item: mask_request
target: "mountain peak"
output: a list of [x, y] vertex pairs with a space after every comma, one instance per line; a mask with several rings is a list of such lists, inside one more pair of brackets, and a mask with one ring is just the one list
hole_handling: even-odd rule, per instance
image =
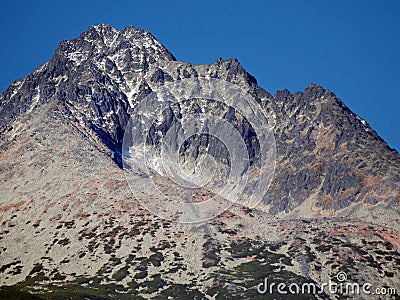
[[[166, 82], [193, 77], [210, 77], [230, 82], [239, 86], [253, 95], [269, 116], [272, 124], [275, 124], [278, 156], [282, 157], [282, 164], [278, 166], [278, 182], [286, 185], [289, 176], [287, 169], [298, 170], [296, 175], [306, 180], [304, 184], [312, 188], [295, 191], [290, 191], [286, 188], [281, 188], [279, 198], [287, 198], [288, 204], [270, 202], [275, 211], [292, 210], [319, 188], [319, 184], [323, 184], [318, 192], [320, 198], [329, 197], [350, 202], [354, 200], [361, 201], [367, 200], [372, 196], [366, 186], [363, 193], [359, 192], [361, 183], [365, 181], [364, 173], [367, 169], [382, 177], [392, 177], [396, 172], [395, 168], [388, 168], [389, 157], [399, 161], [398, 154], [387, 151], [387, 146], [367, 124], [348, 109], [341, 100], [328, 90], [317, 84], [310, 84], [304, 91], [291, 94], [288, 90], [278, 91], [274, 97], [259, 87], [255, 78], [245, 70], [236, 58], [224, 59], [220, 58], [210, 65], [196, 65], [176, 61], [172, 54], [148, 31], [131, 26], [118, 30], [107, 24], [100, 24], [91, 27], [74, 40], [63, 41], [50, 61], [28, 76], [12, 85], [0, 98], [0, 132], [10, 131], [8, 135], [1, 135], [2, 140], [15, 135], [15, 120], [52, 101], [59, 101], [64, 108], [64, 116], [73, 120], [86, 135], [99, 138], [117, 158], [119, 154], [125, 127], [130, 117], [130, 111], [151, 92], [153, 88]], [[329, 170], [342, 175], [340, 179], [317, 177], [311, 167], [306, 163], [315, 160], [319, 162], [318, 170]], [[354, 163], [361, 160], [372, 161], [376, 160], [376, 154], [368, 149], [380, 149], [380, 162], [366, 166]], [[334, 206], [341, 208], [347, 205], [333, 202], [323, 202], [319, 204], [328, 210]], [[345, 186], [344, 190], [351, 190], [348, 195], [342, 195], [336, 180]], [[355, 158], [342, 163], [337, 162], [352, 154]], [[386, 175], [389, 169], [392, 175]]]
[[123, 32], [138, 33], [148, 33], [150, 32], [141, 28], [132, 26], [133, 25], [129, 25], [127, 26], [123, 29]]
[[97, 30], [104, 30], [113, 31], [117, 31], [117, 29], [108, 24], [102, 23], [101, 23], [97, 25], [93, 25], [88, 28], [95, 28]]
[[[358, 282], [370, 282], [374, 287], [384, 277], [386, 286], [399, 286], [399, 207], [400, 155], [389, 149], [367, 123], [352, 112], [333, 93], [317, 84], [311, 84], [302, 92], [279, 91], [273, 96], [264, 90], [236, 59], [219, 59], [211, 65], [197, 65], [179, 61], [147, 31], [129, 26], [121, 31], [103, 23], [92, 27], [73, 40], [62, 42], [52, 58], [28, 76], [13, 83], [0, 97], [0, 170], [1, 248], [0, 281], [5, 285], [15, 285], [8, 290], [11, 296], [21, 288], [21, 298], [28, 298], [26, 291], [33, 291], [43, 298], [63, 298], [70, 292], [72, 298], [118, 299], [122, 297], [155, 298], [217, 298], [253, 299], [262, 274], [298, 283], [337, 277], [337, 272], [344, 270]], [[249, 184], [236, 203], [230, 203], [229, 209], [206, 224], [178, 224], [180, 210], [169, 221], [148, 212], [163, 212], [184, 203], [193, 214], [200, 215], [197, 206], [219, 196], [210, 188], [216, 181], [218, 190], [238, 190], [219, 178], [235, 182], [240, 177]], [[213, 91], [219, 97], [198, 97], [194, 90], [204, 86], [190, 85], [189, 96], [182, 83], [205, 82], [209, 80], [233, 84]], [[258, 186], [264, 154], [272, 159], [266, 169], [271, 175], [271, 186]], [[148, 102], [149, 98], [172, 85], [179, 86], [174, 92], [185, 95], [173, 104], [175, 98], [160, 97]], [[160, 173], [155, 168], [162, 164], [169, 168], [174, 164], [165, 160], [176, 157], [185, 164], [181, 170]], [[179, 139], [166, 157], [146, 156], [161, 153], [163, 142], [175, 136]], [[248, 203], [254, 190], [260, 192], [263, 198], [256, 208], [250, 209]], [[126, 156], [139, 165], [124, 174], [120, 168]], [[132, 156], [133, 141], [143, 141], [145, 151]], [[186, 191], [179, 182], [193, 178], [197, 183]], [[234, 164], [239, 165], [245, 160], [242, 173], [230, 172]], [[255, 100], [254, 106], [241, 97], [244, 91]], [[226, 95], [234, 95], [231, 103], [217, 101]], [[172, 174], [185, 174], [185, 178], [168, 177]], [[9, 299], [7, 295], [0, 289], [0, 298]], [[151, 114], [163, 110], [153, 121]], [[258, 119], [267, 119], [258, 126]], [[136, 112], [145, 118], [135, 118]]]
[[234, 77], [240, 77], [244, 79], [247, 83], [249, 86], [253, 86], [253, 87], [257, 86], [257, 82], [256, 78], [246, 71], [244, 67], [242, 66], [237, 58], [230, 58], [226, 60], [222, 59], [224, 58], [219, 57], [214, 63], [213, 65], [226, 70], [227, 74], [227, 78], [225, 79], [228, 81], [232, 81]]
[[125, 29], [121, 30], [116, 29], [110, 25], [106, 24], [100, 24], [95, 26], [90, 27], [78, 37], [72, 40], [66, 40], [62, 41], [56, 51], [56, 55], [65, 56], [76, 63], [80, 64], [84, 60], [100, 56], [109, 55], [113, 55], [122, 50], [129, 50], [136, 53], [141, 52], [148, 52], [148, 55], [162, 56], [164, 59], [171, 60], [176, 60], [172, 55], [149, 31], [131, 26], [127, 26]]

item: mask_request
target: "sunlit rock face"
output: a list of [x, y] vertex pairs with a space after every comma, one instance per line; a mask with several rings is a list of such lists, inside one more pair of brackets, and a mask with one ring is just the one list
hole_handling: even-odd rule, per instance
[[[312, 83], [302, 92], [279, 91], [272, 95], [257, 85], [257, 81], [234, 59], [219, 59], [209, 65], [195, 65], [179, 61], [147, 31], [131, 27], [119, 31], [105, 24], [89, 28], [75, 40], [61, 42], [53, 57], [27, 77], [15, 81], [0, 97], [0, 225], [0, 283], [6, 287], [0, 288], [0, 299], [15, 293], [28, 297], [29, 293], [54, 298], [70, 295], [80, 298], [149, 298], [154, 297], [244, 299], [260, 296], [255, 288], [268, 275], [278, 281], [323, 283], [343, 270], [355, 282], [369, 282], [375, 285], [399, 286], [400, 270], [399, 206], [400, 156], [383, 141], [367, 122], [353, 113], [330, 91]], [[194, 205], [219, 195], [217, 203], [193, 212], [193, 217], [211, 218], [202, 222], [179, 222], [186, 211], [167, 206], [163, 199], [154, 195], [153, 183], [163, 195]], [[162, 98], [161, 88], [189, 82], [192, 89], [182, 102], [165, 105], [169, 98]], [[139, 112], [156, 113], [146, 138], [130, 126], [141, 126], [136, 116], [141, 103], [152, 104]], [[248, 112], [246, 102], [231, 102], [229, 83], [247, 95], [255, 106]], [[226, 82], [218, 94], [204, 94], [206, 82]], [[142, 141], [150, 161], [143, 170], [136, 141]], [[164, 140], [170, 141], [174, 155], [161, 156]], [[126, 170], [130, 158], [139, 170], [128, 178]], [[262, 198], [254, 207], [249, 200], [254, 193]], [[236, 188], [244, 177], [243, 193], [236, 195]], [[172, 210], [175, 214], [163, 214], [160, 208]], [[188, 193], [185, 184], [197, 185]], [[222, 188], [234, 181], [228, 193]], [[237, 134], [228, 135], [226, 125]], [[332, 295], [325, 293], [320, 297], [330, 299]], [[155, 94], [157, 102], [149, 101]]]

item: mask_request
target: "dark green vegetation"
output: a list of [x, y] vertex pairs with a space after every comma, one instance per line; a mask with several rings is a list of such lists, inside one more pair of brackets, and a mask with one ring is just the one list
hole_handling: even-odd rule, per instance
[[[137, 244], [129, 255], [117, 258], [114, 253], [122, 236], [135, 237], [131, 231], [103, 231], [89, 230], [81, 233], [80, 238], [88, 240], [88, 251], [80, 253], [79, 257], [90, 258], [90, 252], [96, 253], [100, 246], [111, 253], [108, 261], [92, 276], [77, 276], [73, 273], [68, 276], [57, 269], [49, 269], [46, 261], [49, 257], [42, 257], [43, 261], [33, 266], [25, 280], [13, 286], [0, 287], [0, 299], [142, 299], [149, 297], [156, 299], [204, 299], [209, 296], [218, 299], [315, 299], [311, 293], [291, 295], [288, 287], [292, 282], [300, 286], [304, 283], [319, 285], [315, 279], [324, 271], [328, 271], [330, 278], [336, 282], [336, 274], [340, 271], [345, 272], [351, 282], [365, 283], [364, 273], [370, 272], [388, 280], [393, 280], [399, 273], [395, 266], [400, 266], [400, 255], [395, 245], [384, 239], [379, 238], [376, 230], [367, 228], [362, 237], [351, 237], [351, 232], [361, 231], [355, 226], [326, 227], [318, 226], [311, 223], [291, 223], [282, 224], [282, 240], [274, 243], [235, 235], [234, 239], [221, 240], [217, 235], [203, 234], [204, 242], [201, 246], [201, 273], [196, 272], [190, 264], [190, 258], [196, 259], [183, 250], [188, 244], [192, 245], [196, 240], [187, 241], [185, 235], [181, 247], [177, 247], [178, 241], [161, 239], [154, 243], [145, 252], [139, 251], [143, 237], [137, 237]], [[266, 279], [271, 284], [285, 283], [288, 294], [280, 295], [275, 287], [272, 293], [260, 294], [256, 287]], [[20, 260], [0, 266], [0, 273], [13, 274], [22, 268]], [[169, 229], [168, 224], [148, 223], [144, 222], [133, 228], [138, 231], [145, 230], [146, 224], [154, 224], [146, 231], [152, 234], [157, 226], [163, 229]], [[319, 299], [330, 299], [328, 294], [319, 294]], [[58, 244], [66, 238], [54, 241]], [[63, 261], [69, 263], [67, 257]]]
[[[218, 299], [280, 299], [280, 294], [262, 295], [258, 293], [256, 287], [267, 277], [272, 278], [271, 282], [280, 282], [295, 283], [308, 282], [306, 278], [284, 269], [286, 265], [291, 265], [291, 257], [273, 252], [278, 246], [265, 244], [248, 240], [244, 240], [230, 243], [225, 250], [231, 253], [229, 260], [233, 261], [253, 256], [252, 260], [237, 265], [233, 270], [225, 267], [221, 259], [221, 246], [211, 239], [204, 244], [204, 265], [205, 269], [219, 267], [218, 271], [211, 271], [210, 278], [213, 283], [205, 292], [200, 292], [195, 284], [176, 284], [168, 282], [162, 274], [149, 275], [149, 267], [160, 267], [164, 259], [163, 254], [156, 248], [151, 249], [154, 253], [147, 258], [143, 257], [136, 258], [131, 254], [125, 261], [125, 266], [119, 268], [111, 276], [112, 280], [108, 280], [106, 276], [111, 274], [111, 266], [116, 265], [121, 265], [121, 260], [117, 259], [112, 260], [98, 272], [96, 277], [84, 278], [75, 278], [72, 282], [55, 281], [51, 281], [44, 274], [43, 266], [39, 264], [34, 267], [25, 281], [14, 286], [0, 288], [0, 299], [137, 299], [142, 299], [141, 294], [153, 295], [155, 299], [167, 299], [171, 297], [179, 299], [204, 299], [206, 295], [214, 296]], [[169, 271], [173, 273], [185, 268], [179, 253], [174, 252], [176, 266]], [[300, 295], [296, 297], [287, 297], [284, 299], [311, 299]], [[123, 285], [119, 283], [127, 278], [127, 284]]]

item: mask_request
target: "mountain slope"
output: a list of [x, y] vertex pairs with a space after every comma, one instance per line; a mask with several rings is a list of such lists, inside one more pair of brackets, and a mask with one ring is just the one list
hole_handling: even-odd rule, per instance
[[[257, 85], [257, 81], [235, 59], [225, 60], [219, 59], [211, 65], [196, 65], [180, 62], [148, 32], [132, 27], [119, 31], [107, 25], [91, 27], [75, 40], [62, 42], [51, 59], [27, 77], [13, 83], [0, 97], [0, 120], [1, 161], [0, 192], [1, 228], [0, 277], [2, 284], [13, 286], [0, 292], [9, 295], [23, 291], [55, 298], [74, 292], [76, 297], [144, 297], [177, 295], [202, 298], [252, 298], [260, 296], [254, 287], [266, 276], [274, 276], [275, 280], [325, 282], [341, 269], [355, 280], [379, 285], [398, 286], [400, 237], [399, 154], [388, 146], [366, 122], [353, 113], [331, 92], [313, 83], [302, 92], [279, 91], [273, 96]], [[124, 131], [136, 106], [147, 96], [164, 84], [190, 78], [214, 78], [235, 84], [251, 95], [264, 111], [273, 129], [276, 143], [276, 160], [275, 175], [264, 200], [254, 210], [238, 204], [207, 223], [183, 224], [162, 219], [149, 212], [140, 205], [127, 185], [122, 165]], [[250, 123], [223, 107], [212, 111], [226, 119], [232, 119], [243, 134], [252, 165], [257, 166], [259, 154]], [[185, 106], [166, 112], [159, 128], [163, 135], [174, 123], [185, 123]], [[136, 190], [146, 189], [143, 182], [138, 176]], [[198, 110], [204, 112], [209, 108], [199, 105]], [[205, 145], [193, 143], [195, 150]], [[215, 152], [223, 156], [223, 148]], [[320, 298], [333, 296], [325, 293]]]
[[185, 78], [210, 76], [237, 84], [254, 96], [261, 104], [273, 124], [277, 145], [277, 173], [265, 203], [273, 214], [292, 211], [313, 196], [312, 210], [332, 213], [356, 203], [362, 206], [368, 206], [383, 202], [386, 206], [399, 206], [398, 188], [400, 159], [398, 153], [387, 145], [366, 122], [354, 114], [333, 93], [316, 85], [311, 85], [301, 93], [291, 94], [287, 91], [281, 91], [272, 96], [256, 85], [256, 80], [235, 60], [224, 61], [220, 59], [210, 66], [176, 62], [174, 57], [148, 32], [131, 27], [119, 32], [106, 24], [91, 28], [75, 40], [62, 42], [51, 60], [23, 80], [16, 81], [1, 96], [1, 127], [3, 139], [14, 135], [18, 130], [18, 117], [53, 100], [59, 100], [65, 108], [64, 116], [68, 118], [87, 135], [99, 137], [112, 152], [118, 164], [124, 131], [132, 108], [160, 84]]

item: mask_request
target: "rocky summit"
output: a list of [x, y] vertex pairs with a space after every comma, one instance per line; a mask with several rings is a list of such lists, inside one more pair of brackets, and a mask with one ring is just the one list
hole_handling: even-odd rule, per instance
[[[197, 65], [178, 61], [150, 32], [129, 26], [122, 31], [103, 24], [90, 28], [74, 40], [61, 42], [52, 58], [26, 77], [15, 81], [0, 96], [0, 299], [290, 299], [275, 288], [267, 291], [259, 290], [267, 278], [270, 283], [322, 285], [329, 282], [344, 283], [342, 275], [352, 284], [370, 283], [372, 292], [384, 287], [392, 299], [399, 299], [400, 273], [400, 154], [386, 144], [366, 121], [355, 114], [332, 92], [312, 83], [302, 92], [279, 91], [273, 95], [264, 90], [236, 59], [218, 59], [211, 65]], [[197, 183], [207, 177], [226, 178], [228, 169], [245, 160], [235, 160], [231, 153], [247, 158], [241, 173], [233, 179], [236, 183], [246, 175], [247, 187], [239, 200], [208, 220], [200, 222], [179, 222], [179, 218], [166, 218], [143, 205], [143, 201], [156, 208], [168, 209], [164, 201], [148, 193], [156, 183], [161, 192], [193, 205], [218, 194], [225, 195], [221, 186], [195, 190], [190, 197], [169, 181], [177, 176], [172, 164], [150, 173], [127, 173], [127, 157], [140, 167], [142, 160], [130, 152], [140, 135], [127, 137], [127, 132], [145, 122], [132, 122], [142, 104], [165, 88], [183, 82], [193, 84], [186, 102], [170, 104], [150, 125], [144, 146], [152, 158], [159, 157], [162, 141], [180, 135], [183, 127], [189, 123], [204, 135], [193, 135], [176, 148], [177, 160], [194, 172], [187, 175]], [[243, 116], [247, 106], [236, 102], [230, 105], [194, 93], [205, 80], [229, 83], [254, 100], [257, 106], [251, 113], [265, 116], [265, 128], [253, 123], [254, 119]], [[243, 143], [231, 148], [210, 134], [210, 122], [205, 116], [215, 115], [218, 134], [226, 123]], [[318, 293], [295, 293], [296, 299], [336, 299], [340, 298], [371, 299], [372, 294], [348, 295], [323, 289]], [[196, 177], [196, 166], [211, 155], [214, 159], [204, 164], [217, 166], [211, 173], [202, 170], [203, 177]], [[245, 203], [255, 189], [263, 198], [254, 206]], [[265, 153], [262, 148], [271, 137], [269, 161], [263, 169]], [[148, 110], [155, 111], [166, 103], [158, 99]], [[266, 177], [262, 170], [274, 170]]]

